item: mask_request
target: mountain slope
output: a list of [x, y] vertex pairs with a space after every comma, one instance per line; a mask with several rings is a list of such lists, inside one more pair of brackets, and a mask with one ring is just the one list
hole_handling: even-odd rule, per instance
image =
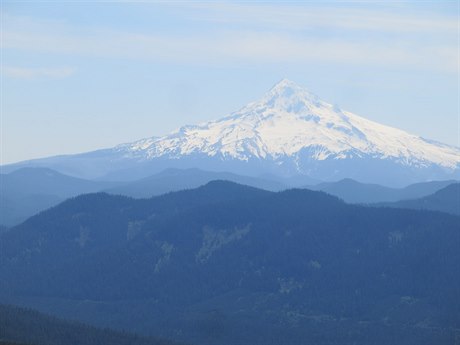
[[460, 183], [453, 183], [433, 194], [419, 199], [403, 200], [392, 203], [379, 203], [378, 206], [382, 206], [413, 209], [426, 210], [439, 211], [453, 214], [460, 215]]
[[63, 320], [43, 314], [33, 310], [20, 308], [15, 306], [7, 305], [0, 305], [0, 344], [18, 344], [18, 342], [36, 345], [59, 345], [63, 344], [82, 345], [173, 345], [176, 344], [165, 340], [143, 338], [132, 334], [103, 329], [99, 329], [80, 323]]
[[86, 180], [65, 175], [47, 168], [23, 168], [10, 173], [1, 175], [2, 183], [0, 187], [1, 194], [9, 196], [15, 195], [16, 196], [35, 195], [46, 194], [64, 198], [76, 195], [94, 192], [104, 188], [108, 188], [117, 184], [110, 182], [103, 182]]
[[277, 191], [288, 188], [280, 182], [273, 181], [266, 179], [244, 176], [223, 172], [211, 172], [198, 169], [168, 169], [160, 173], [133, 182], [129, 182], [121, 186], [104, 190], [110, 194], [117, 194], [139, 198], [140, 197], [150, 197], [174, 191], [196, 188], [200, 186], [208, 183], [214, 180], [224, 180], [246, 185], [266, 190]]
[[445, 187], [455, 182], [454, 180], [442, 181], [433, 181], [414, 184], [401, 188], [392, 188], [374, 184], [367, 184], [358, 182], [351, 179], [345, 179], [335, 182], [325, 182], [312, 186], [306, 186], [307, 189], [322, 191], [340, 198], [346, 202], [351, 203], [366, 203], [393, 202], [403, 200], [419, 198], [432, 194]]
[[0, 236], [0, 274], [3, 278], [0, 285], [0, 299], [31, 306], [63, 316], [74, 317], [103, 326], [117, 327], [199, 344], [277, 344], [281, 343], [376, 344], [450, 344], [460, 326], [458, 317], [460, 282], [458, 271], [460, 235], [459, 217], [433, 212], [384, 208], [372, 208], [346, 204], [324, 193], [305, 190], [292, 190], [276, 193], [258, 190], [228, 182], [218, 181], [196, 189], [140, 200], [101, 194], [85, 195], [70, 200], [29, 220]]
[[[289, 80], [282, 80], [260, 99], [221, 119], [197, 125], [185, 126], [166, 136], [150, 138], [108, 149], [78, 155], [55, 157], [27, 162], [31, 165], [52, 167], [71, 175], [92, 177], [108, 175], [114, 180], [131, 180], [147, 176], [168, 168], [198, 168], [215, 171], [226, 171], [246, 175], [272, 174], [286, 176], [304, 175], [321, 180], [337, 180], [343, 178], [352, 178], [364, 182], [398, 186], [427, 180], [439, 180], [460, 177], [460, 149], [422, 138], [404, 131], [370, 121], [325, 102]], [[14, 169], [26, 163], [3, 167], [7, 170]]]
[[0, 224], [9, 226], [18, 224], [32, 215], [57, 204], [65, 199], [76, 195], [93, 192], [119, 185], [117, 183], [107, 182], [99, 182], [81, 179], [65, 175], [53, 170], [45, 168], [29, 168], [19, 169], [8, 174], [0, 174]]
[[93, 181], [68, 176], [46, 168], [23, 168], [10, 173], [1, 175], [0, 198], [0, 225], [14, 226], [33, 215], [58, 204], [67, 198], [82, 194], [103, 191], [108, 193], [136, 197], [149, 197], [183, 189], [196, 188], [213, 180], [227, 180], [268, 190], [281, 190], [286, 188], [282, 183], [265, 179], [245, 176], [222, 172], [210, 172], [198, 169], [168, 169], [143, 179], [123, 183], [119, 182]]

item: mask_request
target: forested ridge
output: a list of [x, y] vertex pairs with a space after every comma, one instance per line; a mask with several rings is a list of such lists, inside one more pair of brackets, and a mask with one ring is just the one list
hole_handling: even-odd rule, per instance
[[91, 194], [71, 199], [9, 230], [1, 236], [0, 274], [4, 277], [0, 285], [3, 300], [12, 303], [16, 301], [64, 317], [78, 314], [80, 319], [93, 324], [197, 344], [296, 344], [307, 341], [314, 344], [389, 344], [418, 345], [451, 344], [460, 326], [460, 275], [458, 270], [460, 239], [460, 217], [439, 212], [349, 205], [325, 193], [305, 190], [291, 190], [275, 193], [217, 180], [197, 189], [141, 200], [103, 194]]
[[61, 345], [65, 344], [72, 345], [173, 345], [178, 344], [169, 341], [142, 337], [129, 333], [97, 328], [81, 323], [73, 321], [67, 321], [31, 310], [9, 305], [0, 305], [0, 345]]

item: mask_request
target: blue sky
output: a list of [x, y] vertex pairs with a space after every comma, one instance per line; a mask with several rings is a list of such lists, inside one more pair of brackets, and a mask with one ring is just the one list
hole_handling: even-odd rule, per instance
[[108, 147], [146, 137], [164, 135], [180, 126], [219, 118], [258, 98], [281, 78], [288, 78], [304, 86], [324, 100], [369, 119], [459, 147], [458, 80], [459, 34], [457, 1], [385, 1], [321, 1], [285, 2], [241, 1], [237, 2], [157, 1], [2, 1], [2, 38], [2, 81], [1, 164], [52, 155], [81, 152]]

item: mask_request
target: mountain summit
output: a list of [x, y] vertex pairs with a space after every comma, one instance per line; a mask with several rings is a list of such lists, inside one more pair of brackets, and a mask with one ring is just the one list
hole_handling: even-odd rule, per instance
[[[99, 172], [93, 175], [111, 174], [120, 178], [116, 170], [126, 173], [136, 171], [137, 177], [171, 167], [182, 168], [198, 167], [210, 170], [222, 170], [253, 175], [270, 174], [286, 176], [303, 175], [322, 180], [335, 180], [343, 178], [353, 178], [365, 182], [373, 182], [396, 185], [432, 179], [457, 178], [460, 174], [460, 149], [422, 138], [404, 131], [368, 120], [324, 101], [292, 81], [283, 79], [271, 88], [262, 98], [223, 118], [202, 124], [185, 126], [166, 136], [149, 138], [94, 153], [58, 158], [61, 167], [63, 162], [88, 158]], [[73, 173], [76, 167], [65, 163], [66, 173]], [[49, 166], [46, 159], [34, 161], [39, 164]], [[53, 168], [63, 171], [53, 163]]]

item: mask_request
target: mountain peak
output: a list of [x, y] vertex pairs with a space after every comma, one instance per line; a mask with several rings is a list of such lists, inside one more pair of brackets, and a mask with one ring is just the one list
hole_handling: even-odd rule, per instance
[[272, 88], [273, 89], [292, 88], [305, 89], [293, 81], [290, 80], [286, 78], [283, 78], [275, 84]]
[[288, 97], [294, 95], [306, 95], [306, 94], [311, 96], [316, 97], [304, 87], [301, 86], [293, 81], [289, 80], [290, 79], [283, 78], [278, 82], [270, 89], [268, 93], [271, 93], [276, 94], [280, 96]]
[[310, 110], [314, 107], [319, 107], [323, 102], [320, 101], [317, 96], [307, 90], [307, 89], [288, 79], [282, 79], [277, 83], [262, 97], [261, 102], [270, 108], [281, 110], [292, 113], [298, 113], [306, 110]]

